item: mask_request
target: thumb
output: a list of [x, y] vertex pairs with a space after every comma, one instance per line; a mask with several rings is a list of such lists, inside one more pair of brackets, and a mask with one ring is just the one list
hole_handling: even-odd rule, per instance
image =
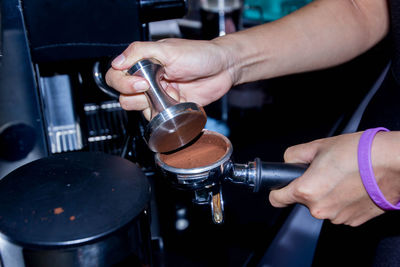
[[[284, 154], [284, 161], [290, 163], [311, 163], [314, 159], [318, 152], [322, 143], [317, 140], [311, 142], [297, 145], [287, 148]], [[304, 173], [302, 176], [297, 178], [286, 186], [280, 189], [272, 190], [269, 195], [269, 200], [272, 206], [279, 208], [285, 207], [292, 204], [300, 202], [295, 193], [296, 188], [304, 175]]]
[[280, 189], [274, 190], [272, 190], [269, 194], [269, 200], [272, 206], [276, 207], [277, 208], [281, 208], [289, 206], [289, 205], [297, 202], [294, 197], [293, 192], [293, 188], [292, 184], [296, 181], [293, 181], [288, 185]]
[[289, 147], [288, 147], [284, 153], [284, 161], [290, 163], [311, 163], [315, 157], [318, 151], [320, 146], [320, 142], [319, 143], [318, 140], [310, 142]]

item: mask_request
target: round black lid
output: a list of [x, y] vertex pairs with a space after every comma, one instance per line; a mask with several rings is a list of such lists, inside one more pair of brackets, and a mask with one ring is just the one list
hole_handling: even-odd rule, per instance
[[14, 243], [30, 246], [61, 246], [81, 244], [104, 236], [118, 229], [132, 221], [145, 209], [150, 197], [150, 188], [147, 178], [135, 164], [123, 158], [102, 153], [86, 152], [74, 152], [52, 156], [34, 161], [15, 170], [0, 181], [0, 236]]

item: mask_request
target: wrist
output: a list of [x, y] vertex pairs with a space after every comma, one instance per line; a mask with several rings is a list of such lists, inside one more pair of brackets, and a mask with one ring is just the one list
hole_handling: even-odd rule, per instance
[[233, 78], [234, 85], [255, 81], [272, 78], [296, 72], [296, 68], [291, 65], [288, 56], [288, 51], [292, 51], [294, 47], [286, 44], [282, 44], [280, 40], [275, 37], [280, 34], [276, 23], [271, 22], [266, 24], [257, 26], [213, 39], [215, 43], [222, 46], [226, 54], [229, 70]]
[[393, 131], [395, 132], [381, 132], [377, 133], [372, 144], [371, 153], [371, 157], [373, 168], [378, 186], [387, 200], [393, 204], [399, 203], [400, 197], [400, 132]]
[[210, 40], [217, 46], [218, 46], [223, 56], [223, 61], [225, 65], [224, 68], [229, 74], [231, 78], [233, 86], [239, 84], [242, 76], [241, 72], [240, 63], [240, 43], [239, 45], [240, 40], [234, 40], [236, 39], [233, 34], [223, 36]]

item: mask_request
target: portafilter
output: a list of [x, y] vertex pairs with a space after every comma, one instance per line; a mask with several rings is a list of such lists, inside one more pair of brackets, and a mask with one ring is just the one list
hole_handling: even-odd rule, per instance
[[168, 153], [156, 153], [155, 158], [156, 163], [165, 178], [175, 187], [180, 189], [194, 191], [194, 196], [193, 201], [197, 204], [209, 204], [211, 207], [212, 219], [214, 223], [219, 224], [223, 222], [224, 214], [224, 206], [221, 185], [224, 182], [228, 182], [241, 185], [251, 189], [254, 193], [264, 190], [269, 190], [283, 187], [304, 173], [308, 166], [307, 164], [288, 163], [276, 162], [263, 162], [258, 158], [245, 164], [235, 163], [232, 158], [233, 147], [229, 139], [223, 135], [209, 130], [203, 130], [201, 134], [194, 140], [187, 145], [176, 151]]

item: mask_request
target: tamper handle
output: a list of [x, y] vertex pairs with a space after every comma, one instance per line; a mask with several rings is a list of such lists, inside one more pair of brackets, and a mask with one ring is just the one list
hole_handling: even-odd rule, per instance
[[151, 115], [152, 118], [164, 110], [179, 103], [165, 92], [160, 82], [165, 70], [161, 63], [154, 59], [150, 58], [151, 59], [143, 59], [137, 62], [128, 70], [127, 74], [139, 76], [146, 79], [149, 84], [149, 90], [145, 91], [145, 94], [148, 98], [151, 105], [152, 114]]
[[254, 184], [254, 192], [258, 192], [264, 190], [268, 190], [280, 188], [285, 186], [295, 179], [301, 176], [307, 169], [309, 165], [308, 164], [294, 163], [268, 162], [263, 162], [258, 158], [255, 159], [256, 172]]
[[[151, 109], [151, 116], [152, 118], [164, 110], [179, 103], [178, 101], [177, 101], [167, 94], [161, 85], [161, 79], [165, 72], [163, 65], [155, 59], [149, 58], [151, 59], [142, 59], [137, 62], [127, 71], [127, 75], [134, 75], [139, 76], [145, 79], [149, 84], [149, 90], [145, 91], [145, 95], [146, 95], [150, 103]], [[99, 61], [94, 64], [92, 71], [93, 77], [96, 84], [103, 92], [115, 99], [119, 101], [120, 92], [111, 87], [107, 85], [103, 78], [102, 67]], [[111, 67], [111, 61], [107, 65], [107, 69]]]

